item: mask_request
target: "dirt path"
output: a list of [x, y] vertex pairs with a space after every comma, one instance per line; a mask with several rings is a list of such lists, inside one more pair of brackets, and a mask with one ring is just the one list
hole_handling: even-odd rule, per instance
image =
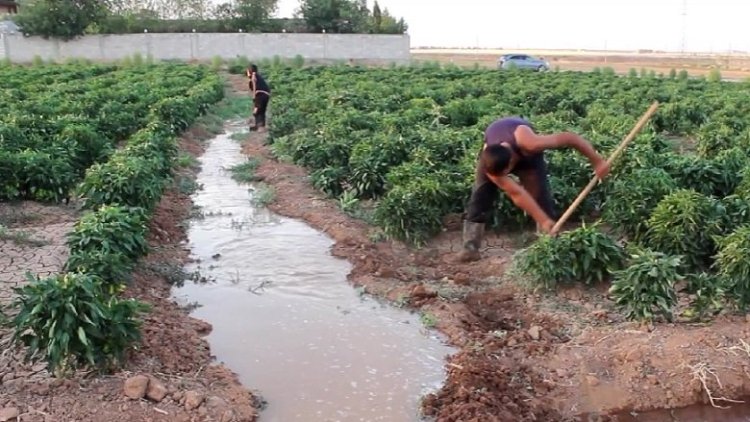
[[[538, 295], [520, 288], [502, 276], [522, 239], [491, 234], [486, 238], [483, 261], [473, 264], [456, 264], [453, 260], [460, 243], [460, 221], [457, 215], [447, 220], [447, 230], [420, 250], [412, 250], [397, 242], [377, 240], [372, 227], [343, 213], [334, 201], [326, 199], [309, 185], [305, 169], [275, 160], [264, 143], [266, 135], [253, 133], [243, 146], [243, 153], [262, 160], [256, 174], [276, 190], [275, 201], [268, 206], [276, 213], [303, 220], [335, 239], [332, 254], [349, 259], [354, 268], [348, 279], [371, 293], [429, 314], [460, 352], [446, 363], [449, 375], [443, 390], [425, 400], [425, 411], [440, 421], [548, 421], [577, 420], [588, 415], [597, 415], [603, 420], [618, 420], [611, 415], [624, 409], [637, 411], [681, 406], [708, 401], [707, 386], [715, 397], [736, 398], [750, 393], [750, 348], [742, 346], [750, 334], [744, 317], [724, 317], [709, 325], [663, 324], [648, 328], [624, 322], [600, 290], [570, 288], [554, 296]], [[235, 89], [242, 91], [243, 78], [235, 78]]]
[[[214, 363], [204, 336], [212, 329], [209, 325], [188, 316], [186, 310], [180, 309], [170, 297], [170, 282], [183, 279], [182, 264], [189, 254], [180, 243], [187, 238], [183, 221], [188, 218], [191, 207], [190, 197], [173, 187], [163, 196], [151, 224], [149, 242], [152, 252], [142, 260], [125, 294], [149, 303], [152, 308], [143, 326], [143, 345], [131, 355], [123, 370], [109, 376], [80, 373], [70, 379], [56, 379], [47, 372], [44, 364], [31, 365], [24, 362], [22, 351], [7, 348], [11, 333], [7, 330], [0, 330], [0, 419], [31, 421], [254, 421], [257, 415], [254, 396], [240, 385], [234, 374], [223, 366]], [[44, 276], [60, 271], [67, 256], [65, 235], [78, 217], [72, 206], [43, 206], [32, 203], [0, 204], [0, 223], [10, 228], [0, 240], [0, 300], [6, 305], [13, 297], [12, 288], [25, 282], [25, 270]], [[150, 398], [130, 399], [124, 395], [125, 380], [138, 375], [146, 375], [144, 380], [134, 379], [137, 384], [149, 379]], [[205, 137], [205, 133], [194, 131], [182, 137], [181, 150], [196, 156], [203, 152], [197, 137]], [[176, 179], [194, 177], [194, 170], [181, 170]]]

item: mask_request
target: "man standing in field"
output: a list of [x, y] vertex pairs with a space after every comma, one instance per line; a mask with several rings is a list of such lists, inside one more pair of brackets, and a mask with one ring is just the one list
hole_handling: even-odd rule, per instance
[[266, 113], [271, 93], [270, 87], [263, 77], [260, 74], [256, 65], [252, 64], [246, 71], [247, 76], [249, 79], [249, 87], [253, 97], [253, 114], [255, 122], [254, 126], [250, 127], [250, 130], [256, 130], [260, 132], [265, 131], [266, 123]]
[[[548, 135], [536, 134], [531, 124], [526, 120], [516, 117], [505, 117], [497, 120], [488, 126], [485, 132], [484, 145], [479, 155], [471, 197], [468, 204], [463, 227], [463, 250], [458, 257], [461, 262], [477, 261], [481, 258], [479, 250], [485, 227], [492, 207], [498, 196], [498, 186], [520, 208], [536, 221], [538, 231], [551, 234], [557, 216], [550, 190], [544, 151], [548, 149], [567, 148], [574, 148], [589, 159], [596, 175], [601, 179], [607, 176], [610, 170], [610, 164], [599, 155], [590, 143], [575, 133], [565, 132]], [[510, 174], [516, 175], [520, 183], [511, 178]]]

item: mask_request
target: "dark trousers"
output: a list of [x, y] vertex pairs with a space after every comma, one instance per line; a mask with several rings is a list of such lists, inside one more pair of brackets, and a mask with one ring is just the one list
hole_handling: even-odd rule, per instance
[[[556, 220], [557, 214], [550, 188], [546, 163], [543, 152], [533, 156], [524, 158], [518, 162], [512, 173], [518, 176], [522, 185], [537, 202], [540, 207], [551, 219]], [[470, 222], [485, 223], [489, 220], [492, 208], [498, 197], [498, 187], [486, 176], [479, 159], [475, 171], [475, 181], [472, 189], [472, 193], [468, 203], [465, 219]]]
[[262, 127], [266, 126], [266, 113], [269, 101], [270, 101], [270, 96], [265, 93], [257, 92], [253, 101], [254, 107], [258, 110], [253, 114], [255, 121], [255, 127]]

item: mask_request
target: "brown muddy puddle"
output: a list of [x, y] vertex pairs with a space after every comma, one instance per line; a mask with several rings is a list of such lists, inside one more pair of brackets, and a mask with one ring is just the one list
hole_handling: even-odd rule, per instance
[[214, 328], [208, 337], [214, 356], [237, 373], [244, 385], [257, 391], [268, 402], [260, 417], [260, 422], [329, 421], [419, 421], [419, 402], [423, 395], [440, 387], [444, 379], [444, 358], [455, 351], [443, 344], [437, 333], [425, 330], [418, 315], [380, 303], [358, 292], [346, 280], [351, 264], [330, 255], [331, 239], [300, 221], [278, 216], [252, 203], [253, 189], [232, 180], [228, 168], [247, 159], [240, 152], [240, 145], [226, 134], [213, 140], [201, 158], [202, 169], [197, 181], [203, 187], [193, 197], [195, 204], [202, 208], [203, 218], [190, 221], [189, 239], [192, 257], [200, 261], [185, 268], [189, 272], [197, 271], [209, 281], [202, 283], [187, 282], [172, 292], [181, 303], [199, 305], [190, 315], [211, 323]]
[[750, 422], [750, 401], [746, 398], [743, 403], [717, 403], [721, 408], [708, 405], [696, 405], [675, 409], [660, 410], [644, 412], [624, 412], [617, 415], [616, 421], [619, 422]]

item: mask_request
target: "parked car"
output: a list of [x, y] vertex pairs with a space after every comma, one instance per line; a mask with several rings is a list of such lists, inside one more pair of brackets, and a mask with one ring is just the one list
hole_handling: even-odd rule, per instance
[[549, 70], [550, 66], [548, 62], [540, 58], [537, 58], [533, 56], [522, 54], [507, 54], [499, 57], [497, 64], [498, 69], [506, 69], [514, 67], [521, 69], [529, 69], [539, 71], [545, 71]]

